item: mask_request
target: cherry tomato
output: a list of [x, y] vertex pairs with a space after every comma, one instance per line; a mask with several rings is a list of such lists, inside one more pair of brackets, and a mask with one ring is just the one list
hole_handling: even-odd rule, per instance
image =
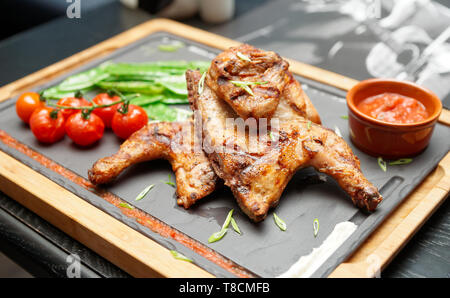
[[[106, 127], [111, 127], [112, 119], [116, 111], [119, 104], [108, 107], [95, 109], [93, 112], [94, 113], [100, 117], [103, 121]], [[107, 93], [100, 93], [91, 101], [98, 105], [106, 105], [120, 100], [120, 96], [112, 96], [112, 97]]]
[[128, 110], [126, 114], [121, 113], [122, 104], [115, 113], [112, 120], [112, 129], [116, 135], [123, 139], [127, 139], [130, 135], [144, 126], [148, 123], [148, 118], [147, 114], [144, 109], [138, 106], [134, 105], [129, 105]]
[[44, 102], [40, 100], [40, 96], [38, 93], [32, 92], [26, 92], [19, 97], [16, 103], [16, 112], [20, 119], [26, 123], [29, 123], [30, 118], [33, 112], [38, 108], [40, 108], [44, 106]]
[[[57, 103], [57, 105], [61, 106], [74, 107], [89, 106], [93, 105], [90, 102], [83, 98], [71, 97], [64, 97], [66, 98], [61, 98]], [[80, 111], [78, 110], [66, 109], [62, 109], [61, 111], [63, 115], [66, 120], [72, 115]]]
[[62, 112], [52, 108], [48, 107], [43, 107], [35, 110], [31, 116], [29, 122], [31, 130], [35, 136], [38, 140], [44, 143], [53, 143], [63, 138], [65, 134], [64, 122], [65, 122]]
[[67, 120], [65, 126], [65, 130], [67, 134], [72, 140], [75, 143], [82, 146], [87, 146], [92, 144], [102, 138], [104, 130], [104, 124], [100, 117], [91, 113], [86, 119], [82, 112], [79, 111], [75, 114], [71, 115]]

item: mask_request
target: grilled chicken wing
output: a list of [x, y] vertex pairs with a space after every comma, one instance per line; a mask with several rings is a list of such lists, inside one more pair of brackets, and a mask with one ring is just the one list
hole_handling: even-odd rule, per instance
[[[201, 74], [197, 71], [188, 71], [186, 74], [189, 99], [193, 110], [200, 114], [203, 124], [203, 147], [208, 156], [217, 175], [224, 180], [225, 184], [230, 187], [242, 210], [254, 221], [259, 221], [265, 218], [270, 208], [277, 205], [282, 192], [294, 173], [301, 168], [311, 166], [333, 177], [350, 196], [356, 205], [372, 211], [382, 199], [376, 188], [361, 174], [359, 161], [344, 140], [335, 135], [334, 132], [312, 123], [300, 116], [292, 109], [288, 94], [281, 97], [280, 107], [286, 110], [274, 113], [282, 116], [276, 136], [276, 141], [262, 137], [252, 139], [250, 123], [248, 130], [239, 130], [227, 125], [227, 119], [236, 119], [238, 116], [207, 84], [199, 95], [198, 84]], [[249, 147], [255, 141], [257, 146]]]
[[[238, 47], [227, 50], [218, 55], [212, 62], [206, 78], [206, 82], [220, 98], [224, 99], [233, 109], [238, 115], [245, 119], [252, 117], [257, 119], [262, 118], [270, 118], [277, 108], [282, 93], [290, 78], [286, 73], [290, 65], [274, 52], [260, 50], [245, 44]], [[234, 82], [243, 82], [250, 84], [243, 88]], [[246, 92], [245, 88], [249, 88]]]
[[102, 184], [110, 182], [129, 166], [140, 162], [158, 159], [167, 159], [171, 164], [176, 177], [177, 193], [177, 203], [188, 208], [198, 200], [210, 194], [216, 188], [217, 178], [208, 159], [201, 149], [195, 150], [193, 127], [191, 120], [184, 122], [162, 122], [150, 123], [135, 133], [121, 145], [119, 151], [114, 155], [98, 160], [88, 172], [89, 180], [95, 184]]

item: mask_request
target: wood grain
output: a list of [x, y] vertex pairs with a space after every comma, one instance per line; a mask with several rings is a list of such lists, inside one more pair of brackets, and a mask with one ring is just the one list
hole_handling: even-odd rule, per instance
[[337, 267], [330, 277], [374, 277], [376, 270], [383, 270], [396, 255], [411, 238], [414, 234], [442, 203], [445, 199], [450, 190], [450, 153], [448, 153], [435, 169], [416, 189], [383, 223], [346, 262]]
[[[192, 264], [173, 259], [169, 251], [150, 239], [137, 232], [9, 156], [0, 151], [0, 187], [7, 194], [124, 270], [135, 276], [198, 277], [212, 277], [209, 273]], [[446, 197], [450, 189], [450, 154], [447, 154], [436, 169], [385, 221], [346, 262], [337, 267], [330, 277], [366, 277], [375, 275], [373, 268], [383, 270], [412, 236], [440, 205]], [[0, 89], [0, 102], [51, 79], [62, 75], [92, 60], [106, 55], [117, 49], [136, 41], [154, 32], [165, 31], [210, 46], [222, 49], [238, 45], [239, 42], [169, 20], [157, 19], [142, 24], [79, 53], [5, 86]], [[359, 81], [294, 60], [288, 59], [291, 71], [296, 74], [344, 90], [348, 90]], [[444, 110], [439, 120], [443, 123], [450, 124], [450, 111]]]
[[[42, 217], [91, 249], [95, 251], [134, 276], [139, 277], [212, 277], [212, 275], [200, 268], [190, 263], [174, 259], [169, 251], [149, 238], [113, 218], [57, 184], [6, 154], [0, 151], [0, 184], [3, 192]], [[45, 189], [45, 195], [42, 194]]]

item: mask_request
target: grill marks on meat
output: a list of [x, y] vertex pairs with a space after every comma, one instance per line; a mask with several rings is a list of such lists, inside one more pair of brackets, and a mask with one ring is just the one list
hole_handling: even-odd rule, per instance
[[289, 81], [284, 90], [282, 94], [282, 98], [279, 103], [277, 108], [272, 117], [277, 119], [289, 121], [291, 119], [301, 117], [309, 120], [317, 124], [321, 124], [321, 121], [319, 115], [308, 96], [303, 90], [299, 82], [295, 79], [291, 73], [288, 73]]
[[[277, 108], [281, 95], [286, 85], [289, 81], [289, 77], [286, 73], [290, 65], [274, 52], [260, 50], [248, 45], [241, 45], [241, 46], [227, 50], [218, 55], [212, 62], [206, 78], [206, 83], [218, 96], [226, 101], [239, 116], [245, 119], [252, 117], [257, 119], [262, 118], [270, 118]], [[229, 81], [260, 82], [268, 82], [265, 84], [248, 86], [255, 95], [251, 95], [241, 87], [236, 86]], [[239, 58], [238, 52], [248, 57], [252, 61], [249, 61]]]
[[176, 178], [177, 192], [177, 203], [188, 208], [198, 200], [208, 195], [215, 189], [217, 181], [217, 177], [213, 170], [211, 164], [202, 150], [194, 150], [194, 140], [193, 125], [191, 121], [185, 122], [164, 122], [150, 123], [135, 133], [121, 145], [119, 151], [115, 154], [109, 157], [102, 158], [95, 163], [88, 173], [90, 181], [95, 184], [104, 184], [110, 182], [128, 167], [137, 163], [158, 159], [165, 159], [170, 162]]
[[[230, 187], [241, 209], [254, 221], [259, 221], [265, 218], [270, 208], [276, 206], [283, 191], [290, 179], [298, 169], [310, 166], [333, 177], [350, 196], [357, 206], [373, 211], [382, 198], [374, 186], [361, 173], [359, 161], [344, 140], [336, 135], [332, 131], [315, 124], [311, 124], [297, 113], [292, 107], [292, 102], [289, 98], [290, 94], [281, 97], [279, 107], [286, 109], [289, 113], [275, 112], [282, 114], [284, 118], [280, 119], [279, 141], [273, 145], [271, 141], [260, 140], [256, 152], [250, 152], [246, 146], [249, 137], [247, 131], [230, 130], [226, 125], [226, 118], [234, 118], [239, 117], [208, 85], [204, 87], [202, 94], [198, 95], [198, 84], [201, 74], [197, 71], [188, 71], [186, 74], [189, 97], [192, 109], [199, 111], [203, 122], [203, 134], [204, 142], [208, 144], [207, 154], [218, 176], [223, 179], [226, 185]], [[299, 90], [296, 86], [292, 85], [293, 90]]]
[[[288, 64], [273, 52], [266, 52], [247, 45], [242, 45], [219, 54], [214, 60], [207, 74], [202, 94], [198, 95], [198, 85], [201, 75], [198, 71], [187, 71], [186, 76], [190, 104], [202, 125], [202, 147], [194, 149], [194, 122], [150, 123], [126, 140], [115, 155], [98, 160], [89, 172], [89, 179], [96, 184], [109, 183], [125, 169], [133, 164], [154, 159], [165, 159], [170, 162], [176, 175], [178, 204], [188, 208], [198, 200], [210, 194], [215, 188], [219, 177], [230, 187], [241, 209], [255, 222], [265, 218], [270, 208], [276, 206], [286, 185], [298, 169], [310, 166], [334, 178], [349, 195], [358, 207], [373, 211], [382, 199], [378, 191], [362, 174], [359, 161], [345, 142], [332, 131], [320, 126], [320, 117], [302, 87], [287, 70]], [[264, 135], [257, 123], [249, 120], [272, 117], [279, 120], [278, 140], [272, 140], [269, 136], [256, 139], [256, 147], [248, 145], [255, 141], [251, 133], [252, 127]], [[252, 82], [268, 81], [268, 84], [250, 86], [255, 96], [251, 96], [243, 89], [232, 84], [229, 80]], [[236, 130], [227, 126], [227, 119], [237, 120], [240, 116], [245, 119], [249, 130]], [[250, 58], [250, 62], [237, 57], [238, 51]]]

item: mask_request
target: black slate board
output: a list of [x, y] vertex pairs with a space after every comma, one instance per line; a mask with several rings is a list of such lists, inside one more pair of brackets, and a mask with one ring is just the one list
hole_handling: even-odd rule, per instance
[[[265, 221], [254, 225], [240, 210], [231, 194], [226, 188], [217, 191], [188, 211], [176, 205], [174, 188], [160, 182], [167, 179], [167, 175], [171, 173], [170, 165], [164, 161], [153, 161], [134, 166], [121, 175], [108, 189], [132, 205], [150, 214], [216, 251], [259, 276], [274, 277], [284, 272], [303, 255], [309, 254], [313, 248], [320, 246], [337, 223], [350, 220], [358, 225], [358, 229], [317, 271], [313, 276], [326, 276], [363, 242], [378, 225], [434, 168], [450, 148], [450, 129], [438, 123], [429, 147], [409, 165], [389, 167], [387, 174], [380, 170], [375, 159], [354, 148], [349, 140], [347, 122], [340, 117], [347, 114], [344, 92], [322, 84], [298, 77], [320, 114], [325, 126], [333, 129], [337, 126], [360, 159], [363, 172], [381, 191], [385, 199], [376, 212], [370, 215], [361, 212], [353, 206], [350, 200], [332, 179], [323, 182], [312, 168], [301, 170], [293, 178], [284, 192], [276, 212], [287, 224], [288, 230], [282, 233], [274, 223], [271, 212]], [[87, 179], [87, 171], [97, 159], [116, 152], [121, 142], [111, 133], [107, 133], [97, 146], [85, 149], [74, 146], [67, 137], [58, 144], [47, 146], [38, 143], [30, 131], [16, 116], [14, 110], [14, 99], [0, 103], [0, 128], [21, 142], [81, 176]], [[119, 62], [141, 62], [159, 60], [209, 60], [221, 51], [164, 33], [158, 33], [117, 51], [105, 58], [93, 62], [71, 73], [75, 73], [92, 67], [107, 60]], [[206, 270], [218, 276], [233, 276], [232, 274], [173, 240], [162, 237], [125, 216], [116, 208], [99, 197], [40, 165], [26, 156], [0, 143], [0, 149], [8, 153], [111, 215], [170, 249], [174, 249], [189, 257]], [[221, 241], [209, 244], [207, 240], [211, 234], [219, 230], [230, 208], [235, 208], [235, 217], [243, 234], [239, 235], [230, 230]], [[187, 45], [174, 53], [158, 51], [156, 46], [166, 39], [179, 39]], [[133, 201], [137, 194], [149, 184], [157, 184], [148, 197], [138, 202]], [[318, 236], [314, 238], [312, 225], [314, 217], [320, 219], [320, 230]], [[59, 83], [65, 76], [38, 88], [37, 90]]]

